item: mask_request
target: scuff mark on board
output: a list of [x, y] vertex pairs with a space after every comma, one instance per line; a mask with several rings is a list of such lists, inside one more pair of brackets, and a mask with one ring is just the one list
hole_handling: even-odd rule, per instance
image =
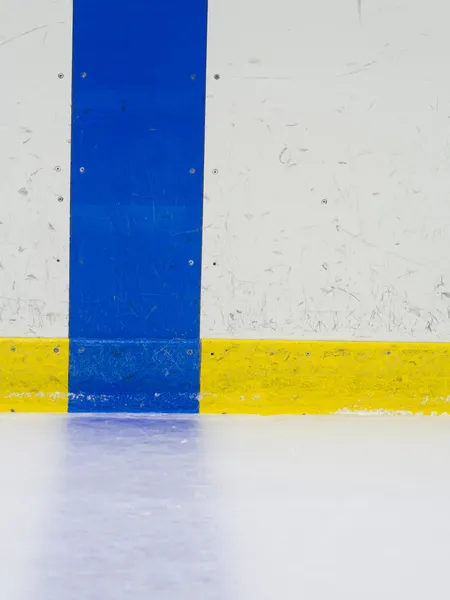
[[280, 153], [278, 159], [279, 157], [279, 162], [282, 164], [287, 164], [285, 163], [287, 162], [283, 161], [283, 157], [286, 152], [289, 149], [286, 147], [284, 147], [282, 151]]
[[6, 39], [1, 42], [0, 43], [0, 47], [3, 46], [20, 38], [30, 34], [36, 31], [48, 28], [48, 25], [42, 25], [26, 31]]
[[362, 66], [352, 71], [344, 73], [339, 74], [340, 77], [348, 76], [357, 74], [367, 70], [371, 67], [378, 62], [375, 60], [369, 61], [371, 62], [366, 63]]
[[30, 183], [35, 175], [36, 175], [41, 171], [44, 169], [40, 168], [31, 173], [27, 181]]

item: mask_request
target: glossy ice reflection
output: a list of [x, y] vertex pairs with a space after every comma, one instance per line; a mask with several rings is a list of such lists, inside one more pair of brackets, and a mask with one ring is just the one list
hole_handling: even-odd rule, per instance
[[129, 599], [282, 600], [375, 599], [448, 598], [447, 560], [450, 555], [450, 419], [337, 417], [333, 418], [184, 417], [91, 417], [16, 415], [0, 416], [0, 598], [7, 600], [118, 600]]

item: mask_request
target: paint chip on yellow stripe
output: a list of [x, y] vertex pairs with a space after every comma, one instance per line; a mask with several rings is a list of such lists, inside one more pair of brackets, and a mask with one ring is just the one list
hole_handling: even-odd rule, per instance
[[68, 377], [69, 343], [68, 339], [16, 338], [0, 338], [0, 412], [68, 412]]
[[381, 411], [432, 414], [450, 413], [450, 343], [329, 342], [309, 341], [231, 340], [208, 339], [202, 341], [201, 392], [200, 411], [204, 413], [271, 414], [329, 414], [339, 412]]

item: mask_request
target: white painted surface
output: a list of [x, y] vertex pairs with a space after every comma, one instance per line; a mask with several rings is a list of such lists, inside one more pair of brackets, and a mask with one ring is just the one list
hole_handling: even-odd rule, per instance
[[330, 600], [399, 600], [448, 600], [450, 540], [450, 479], [450, 418], [306, 417], [263, 418], [259, 417], [145, 417], [4, 415], [0, 417], [0, 449], [4, 458], [0, 464], [0, 597], [9, 600], [125, 600], [178, 600], [183, 597], [210, 600]]
[[397, 2], [390, 0], [320, 0], [281, 0], [262, 4], [257, 0], [210, 0], [209, 17], [204, 242], [202, 293], [202, 337], [244, 338], [415, 340], [450, 340], [450, 79], [448, 75], [450, 5], [444, 0]]
[[[71, 0], [0, 0], [0, 69], [2, 86], [0, 100], [0, 336], [67, 337], [68, 331], [69, 228], [71, 83]], [[62, 79], [57, 78], [59, 73], [65, 74]]]

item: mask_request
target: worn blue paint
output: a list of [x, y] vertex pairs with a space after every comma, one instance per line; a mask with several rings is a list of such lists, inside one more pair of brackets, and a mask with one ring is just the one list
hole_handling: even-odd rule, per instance
[[71, 227], [70, 336], [90, 338], [198, 338], [199, 323], [206, 44], [206, 0], [131, 0], [125, 4], [122, 0], [74, 0], [73, 117]]
[[198, 375], [200, 363], [200, 345], [198, 341], [188, 340], [159, 341], [153, 340], [85, 340], [79, 339], [70, 341], [70, 358], [69, 373], [71, 384], [69, 400], [69, 412], [165, 412], [194, 413], [198, 412]]
[[[74, 0], [74, 14], [72, 160], [70, 315], [69, 330], [71, 339], [127, 340], [199, 339], [205, 87], [207, 0], [130, 0], [126, 3], [118, 0]], [[72, 354], [69, 390], [75, 394], [79, 381], [92, 381], [81, 370], [88, 367], [78, 354]], [[95, 392], [100, 392], [102, 375], [99, 371]], [[106, 390], [109, 364], [104, 364], [104, 373]], [[136, 347], [134, 357], [146, 358]], [[142, 366], [145, 372], [152, 368], [151, 364]]]

